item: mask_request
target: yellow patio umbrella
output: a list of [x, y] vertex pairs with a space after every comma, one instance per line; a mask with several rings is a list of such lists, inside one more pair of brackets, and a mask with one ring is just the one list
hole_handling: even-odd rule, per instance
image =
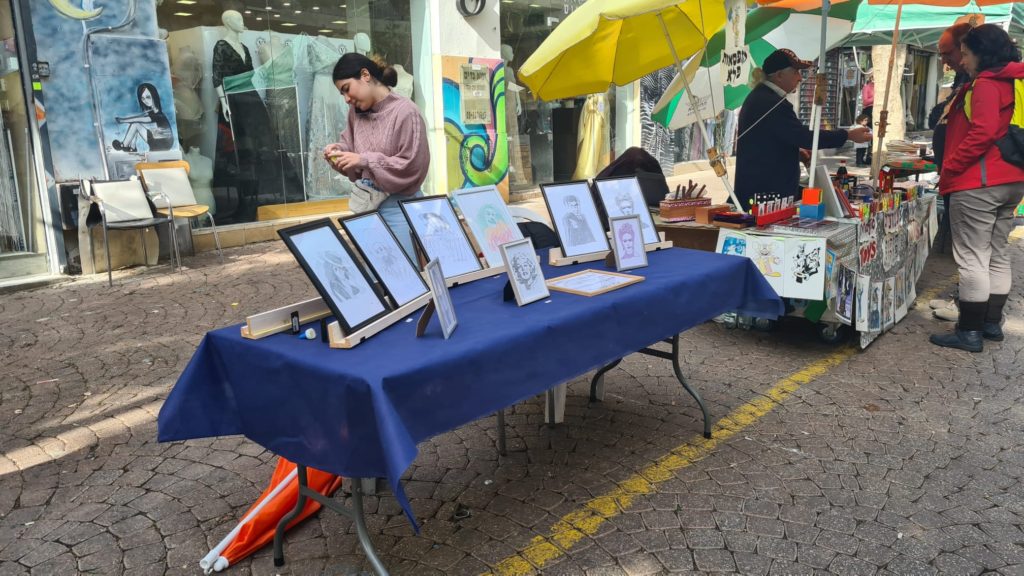
[[[723, 0], [588, 0], [561, 22], [521, 67], [518, 76], [537, 98], [544, 100], [567, 98], [607, 91], [611, 85], [625, 85], [655, 71], [674, 64], [682, 72], [682, 60], [690, 57], [705, 47], [709, 38], [725, 26], [727, 18]], [[724, 173], [724, 164], [719, 156], [717, 172], [721, 175], [738, 209], [742, 210]], [[703, 122], [697, 121], [705, 146], [710, 147], [710, 140]], [[698, 108], [687, 85], [693, 108]]]

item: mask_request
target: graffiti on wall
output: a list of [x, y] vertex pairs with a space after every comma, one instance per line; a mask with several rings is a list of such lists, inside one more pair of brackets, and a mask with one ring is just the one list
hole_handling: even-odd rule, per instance
[[[41, 81], [42, 91], [35, 94], [37, 115], [42, 123], [43, 137], [49, 140], [53, 155], [54, 176], [58, 180], [105, 176], [100, 146], [106, 153], [110, 177], [117, 178], [134, 172], [134, 163], [146, 158], [153, 160], [180, 157], [174, 131], [175, 122], [169, 68], [164, 43], [157, 39], [156, 2], [139, 0], [107, 0], [102, 7], [91, 1], [80, 2], [63, 0], [32, 2], [30, 8], [38, 59], [50, 63], [51, 76]], [[83, 39], [89, 31], [96, 32], [90, 37], [91, 66], [86, 69], [86, 46]], [[130, 17], [131, 22], [113, 34], [104, 31], [123, 23]], [[94, 124], [97, 120], [93, 110], [94, 100], [99, 110], [99, 132]]]
[[[489, 185], [495, 185], [507, 201], [508, 195], [508, 175], [509, 163], [505, 108], [505, 69], [503, 61], [496, 59], [453, 57], [445, 56], [442, 63], [444, 118], [448, 180], [447, 190]], [[462, 105], [464, 97], [460, 83], [460, 70], [464, 64], [474, 64], [486, 67], [489, 72], [489, 100], [492, 113], [488, 124], [463, 124]]]

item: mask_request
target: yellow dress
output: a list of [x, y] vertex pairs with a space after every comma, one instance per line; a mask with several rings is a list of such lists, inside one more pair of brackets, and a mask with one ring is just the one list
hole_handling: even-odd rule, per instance
[[577, 163], [573, 178], [578, 180], [594, 177], [611, 162], [610, 138], [610, 129], [608, 123], [608, 108], [607, 95], [603, 93], [589, 95], [583, 107], [578, 134]]

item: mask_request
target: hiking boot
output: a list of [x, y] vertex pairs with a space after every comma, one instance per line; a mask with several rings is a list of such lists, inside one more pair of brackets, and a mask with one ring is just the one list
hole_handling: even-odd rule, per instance
[[949, 333], [930, 335], [930, 342], [939, 346], [963, 350], [974, 353], [978, 353], [983, 351], [983, 344], [982, 331], [969, 331], [957, 329]]
[[1000, 323], [995, 323], [985, 322], [982, 332], [983, 339], [999, 342], [1004, 341], [1004, 335]]

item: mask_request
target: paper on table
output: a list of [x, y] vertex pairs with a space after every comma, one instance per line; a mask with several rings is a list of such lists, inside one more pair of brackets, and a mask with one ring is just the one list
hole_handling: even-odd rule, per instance
[[587, 270], [547, 281], [550, 289], [591, 296], [619, 288], [643, 280], [640, 276], [616, 274], [594, 270]]

